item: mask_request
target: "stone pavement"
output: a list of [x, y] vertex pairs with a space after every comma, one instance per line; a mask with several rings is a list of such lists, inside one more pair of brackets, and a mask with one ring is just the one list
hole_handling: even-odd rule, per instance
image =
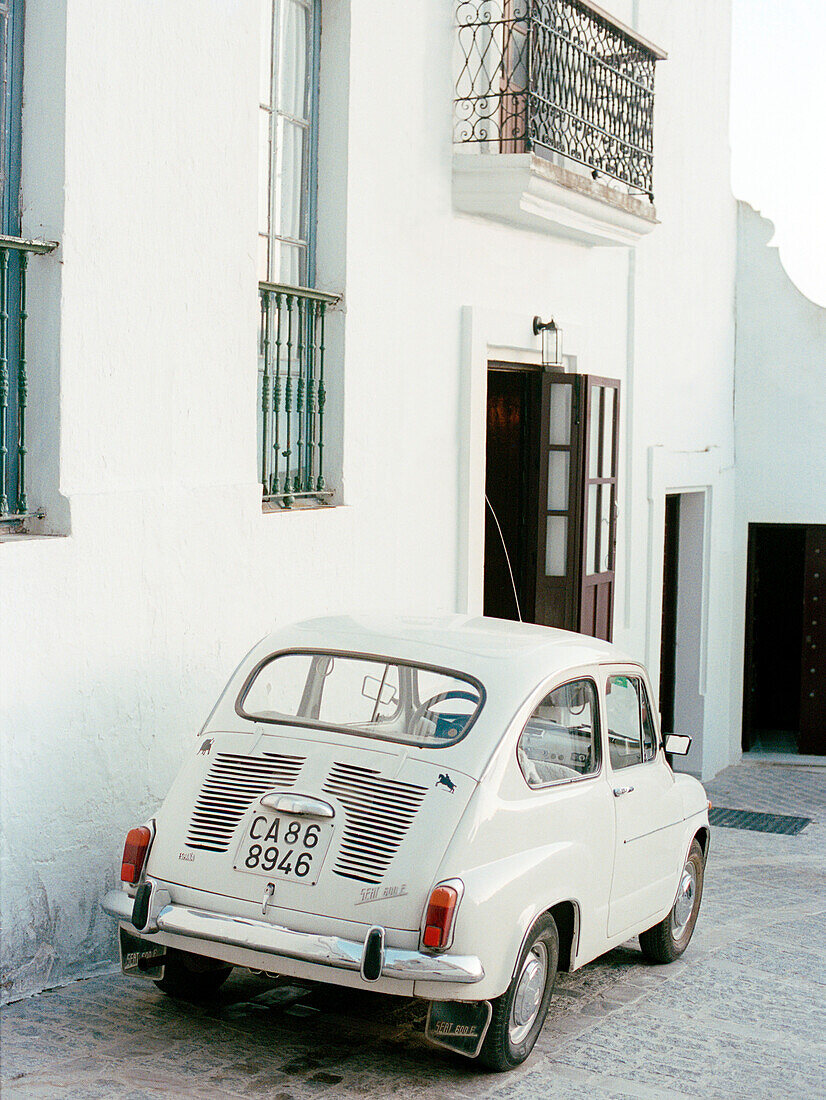
[[721, 828], [714, 829], [703, 904], [693, 942], [681, 961], [666, 967], [647, 965], [632, 942], [572, 975], [559, 976], [548, 1020], [534, 1053], [524, 1066], [509, 1074], [487, 1076], [470, 1063], [429, 1047], [421, 1036], [425, 1007], [418, 1003], [328, 987], [302, 989], [236, 972], [211, 1008], [175, 1003], [149, 984], [112, 974], [75, 983], [8, 1006], [3, 1012], [0, 1057], [3, 1096], [11, 1100], [66, 1098], [149, 1100], [162, 1097], [288, 1100], [404, 1097], [515, 1100], [594, 1098], [598, 1100], [677, 1100], [681, 1098], [815, 1098], [826, 1096], [826, 920], [826, 768], [747, 766], [729, 769], [707, 786], [717, 805], [813, 817], [815, 822], [797, 836], [778, 836]]

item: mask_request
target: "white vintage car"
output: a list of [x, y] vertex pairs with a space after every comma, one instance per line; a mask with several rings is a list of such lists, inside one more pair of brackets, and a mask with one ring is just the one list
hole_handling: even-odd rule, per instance
[[104, 909], [119, 921], [123, 970], [150, 979], [169, 995], [204, 997], [219, 987], [233, 967], [425, 999], [430, 1003], [426, 1033], [432, 1041], [502, 1071], [524, 1062], [541, 1031], [557, 970], [573, 971], [634, 935], [653, 962], [671, 962], [686, 950], [697, 919], [710, 836], [706, 795], [697, 780], [672, 772], [665, 751], [687, 751], [689, 738], [662, 745], [646, 670], [607, 643], [559, 630], [489, 619], [455, 617], [367, 622], [344, 618], [311, 620], [280, 631], [260, 641], [232, 676], [155, 818], [128, 833], [122, 864], [122, 888], [106, 895]]

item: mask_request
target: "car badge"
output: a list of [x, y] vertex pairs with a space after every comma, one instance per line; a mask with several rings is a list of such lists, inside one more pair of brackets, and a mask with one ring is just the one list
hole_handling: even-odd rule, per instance
[[199, 747], [199, 754], [204, 755], [204, 754], [208, 755], [210, 753], [213, 743], [213, 738], [209, 738]]
[[434, 785], [437, 787], [442, 787], [448, 790], [451, 794], [455, 792], [456, 788], [455, 785], [447, 773], [440, 773], [437, 783]]

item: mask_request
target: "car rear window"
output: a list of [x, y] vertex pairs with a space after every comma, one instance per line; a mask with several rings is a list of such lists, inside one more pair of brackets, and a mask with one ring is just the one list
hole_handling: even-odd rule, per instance
[[241, 691], [236, 706], [237, 713], [248, 720], [337, 729], [358, 735], [436, 748], [451, 746], [465, 736], [484, 703], [484, 688], [471, 676], [443, 669], [377, 657], [317, 651], [289, 651], [272, 655], [256, 666]]

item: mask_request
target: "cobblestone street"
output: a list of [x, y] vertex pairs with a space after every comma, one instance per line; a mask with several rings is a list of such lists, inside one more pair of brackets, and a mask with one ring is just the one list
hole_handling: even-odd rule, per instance
[[2, 1020], [2, 1092], [10, 1099], [72, 1097], [138, 1100], [167, 1097], [302, 1099], [313, 1097], [497, 1098], [592, 1097], [625, 1100], [680, 1098], [812, 1098], [826, 1095], [826, 964], [822, 945], [826, 907], [826, 768], [747, 765], [727, 770], [707, 787], [716, 806], [812, 817], [814, 822], [796, 837], [714, 828], [703, 905], [693, 941], [682, 960], [666, 968], [645, 964], [634, 941], [576, 973], [559, 977], [545, 1028], [529, 1062], [510, 1074], [490, 1076], [469, 1063], [427, 1046], [423, 1037], [424, 1005], [328, 987], [302, 989], [236, 972], [209, 1009], [175, 1002], [147, 984], [114, 973], [75, 983], [8, 1006]]

